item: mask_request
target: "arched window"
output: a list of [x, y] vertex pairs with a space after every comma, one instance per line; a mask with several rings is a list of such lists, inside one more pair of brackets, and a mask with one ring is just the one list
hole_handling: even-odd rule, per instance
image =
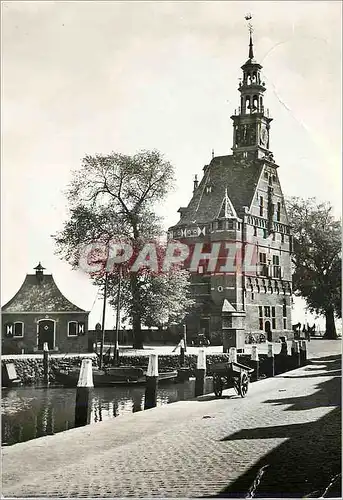
[[252, 111], [253, 112], [257, 112], [259, 107], [259, 101], [258, 96], [254, 95], [256, 96], [253, 96]]
[[247, 96], [245, 99], [245, 113], [249, 113], [248, 112], [250, 109], [250, 96]]

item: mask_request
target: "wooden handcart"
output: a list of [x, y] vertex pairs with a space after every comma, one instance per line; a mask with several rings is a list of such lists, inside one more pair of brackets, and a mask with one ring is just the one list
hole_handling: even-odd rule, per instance
[[228, 362], [224, 363], [220, 363], [212, 365], [211, 370], [213, 374], [213, 389], [216, 397], [221, 397], [223, 389], [234, 388], [237, 394], [244, 398], [248, 391], [250, 376], [254, 369], [241, 364], [237, 362]]

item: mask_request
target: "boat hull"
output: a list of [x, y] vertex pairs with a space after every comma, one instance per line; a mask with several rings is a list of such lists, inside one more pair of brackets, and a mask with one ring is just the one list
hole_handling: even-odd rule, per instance
[[[93, 369], [93, 381], [94, 387], [107, 387], [125, 385], [125, 386], [134, 385], [146, 385], [146, 376], [142, 369], [141, 373], [137, 372], [122, 371], [110, 368], [109, 370], [103, 370]], [[64, 370], [55, 371], [55, 377], [57, 384], [60, 384], [66, 387], [76, 387], [78, 382], [80, 369], [75, 369], [68, 372]], [[175, 381], [178, 374], [176, 370], [159, 374], [158, 383], [165, 383]]]

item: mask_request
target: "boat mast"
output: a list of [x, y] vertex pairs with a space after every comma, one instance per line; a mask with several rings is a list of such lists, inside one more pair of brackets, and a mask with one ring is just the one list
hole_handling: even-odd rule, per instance
[[104, 296], [103, 306], [102, 321], [102, 335], [101, 340], [100, 353], [99, 368], [101, 369], [103, 365], [103, 352], [104, 348], [105, 330], [105, 325], [106, 305], [107, 294], [108, 276], [108, 272], [105, 272]]
[[117, 300], [116, 321], [115, 337], [114, 348], [114, 365], [118, 367], [119, 361], [119, 348], [118, 344], [119, 334], [120, 319], [121, 299], [121, 289], [122, 273], [121, 266], [119, 266], [119, 274], [118, 289]]

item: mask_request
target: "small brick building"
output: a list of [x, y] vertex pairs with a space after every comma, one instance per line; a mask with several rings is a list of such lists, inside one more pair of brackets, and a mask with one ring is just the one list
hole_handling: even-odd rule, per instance
[[[199, 183], [195, 176], [193, 196], [188, 205], [179, 209], [180, 219], [169, 231], [169, 239], [180, 241], [190, 247], [203, 243], [202, 254], [208, 254], [218, 243], [226, 248], [235, 245], [241, 251], [242, 267], [232, 266], [232, 272], [209, 272], [210, 259], [201, 261], [197, 272], [192, 275], [192, 290], [198, 306], [196, 312], [187, 318], [187, 330], [190, 336], [203, 332], [211, 340], [224, 334], [224, 351], [232, 345], [243, 349], [246, 336], [264, 334], [270, 340], [276, 340], [282, 335], [292, 338], [291, 312], [292, 298], [292, 281], [291, 264], [292, 238], [283, 195], [278, 174], [278, 168], [270, 148], [270, 132], [272, 119], [264, 105], [264, 93], [266, 89], [261, 73], [262, 66], [254, 59], [252, 37], [250, 33], [249, 57], [242, 67], [242, 77], [239, 85], [240, 105], [231, 118], [233, 122], [233, 139], [232, 154], [215, 157], [213, 153], [211, 162], [203, 168], [203, 177]], [[255, 262], [248, 256], [248, 252], [255, 252]]]
[[35, 269], [35, 274], [28, 274], [16, 295], [6, 304], [2, 308], [2, 353], [21, 353], [23, 349], [25, 353], [30, 353], [42, 351], [44, 342], [47, 342], [50, 351], [66, 353], [80, 353], [88, 351], [88, 312], [71, 303], [59, 290], [51, 274], [44, 274], [44, 269], [40, 263]]

